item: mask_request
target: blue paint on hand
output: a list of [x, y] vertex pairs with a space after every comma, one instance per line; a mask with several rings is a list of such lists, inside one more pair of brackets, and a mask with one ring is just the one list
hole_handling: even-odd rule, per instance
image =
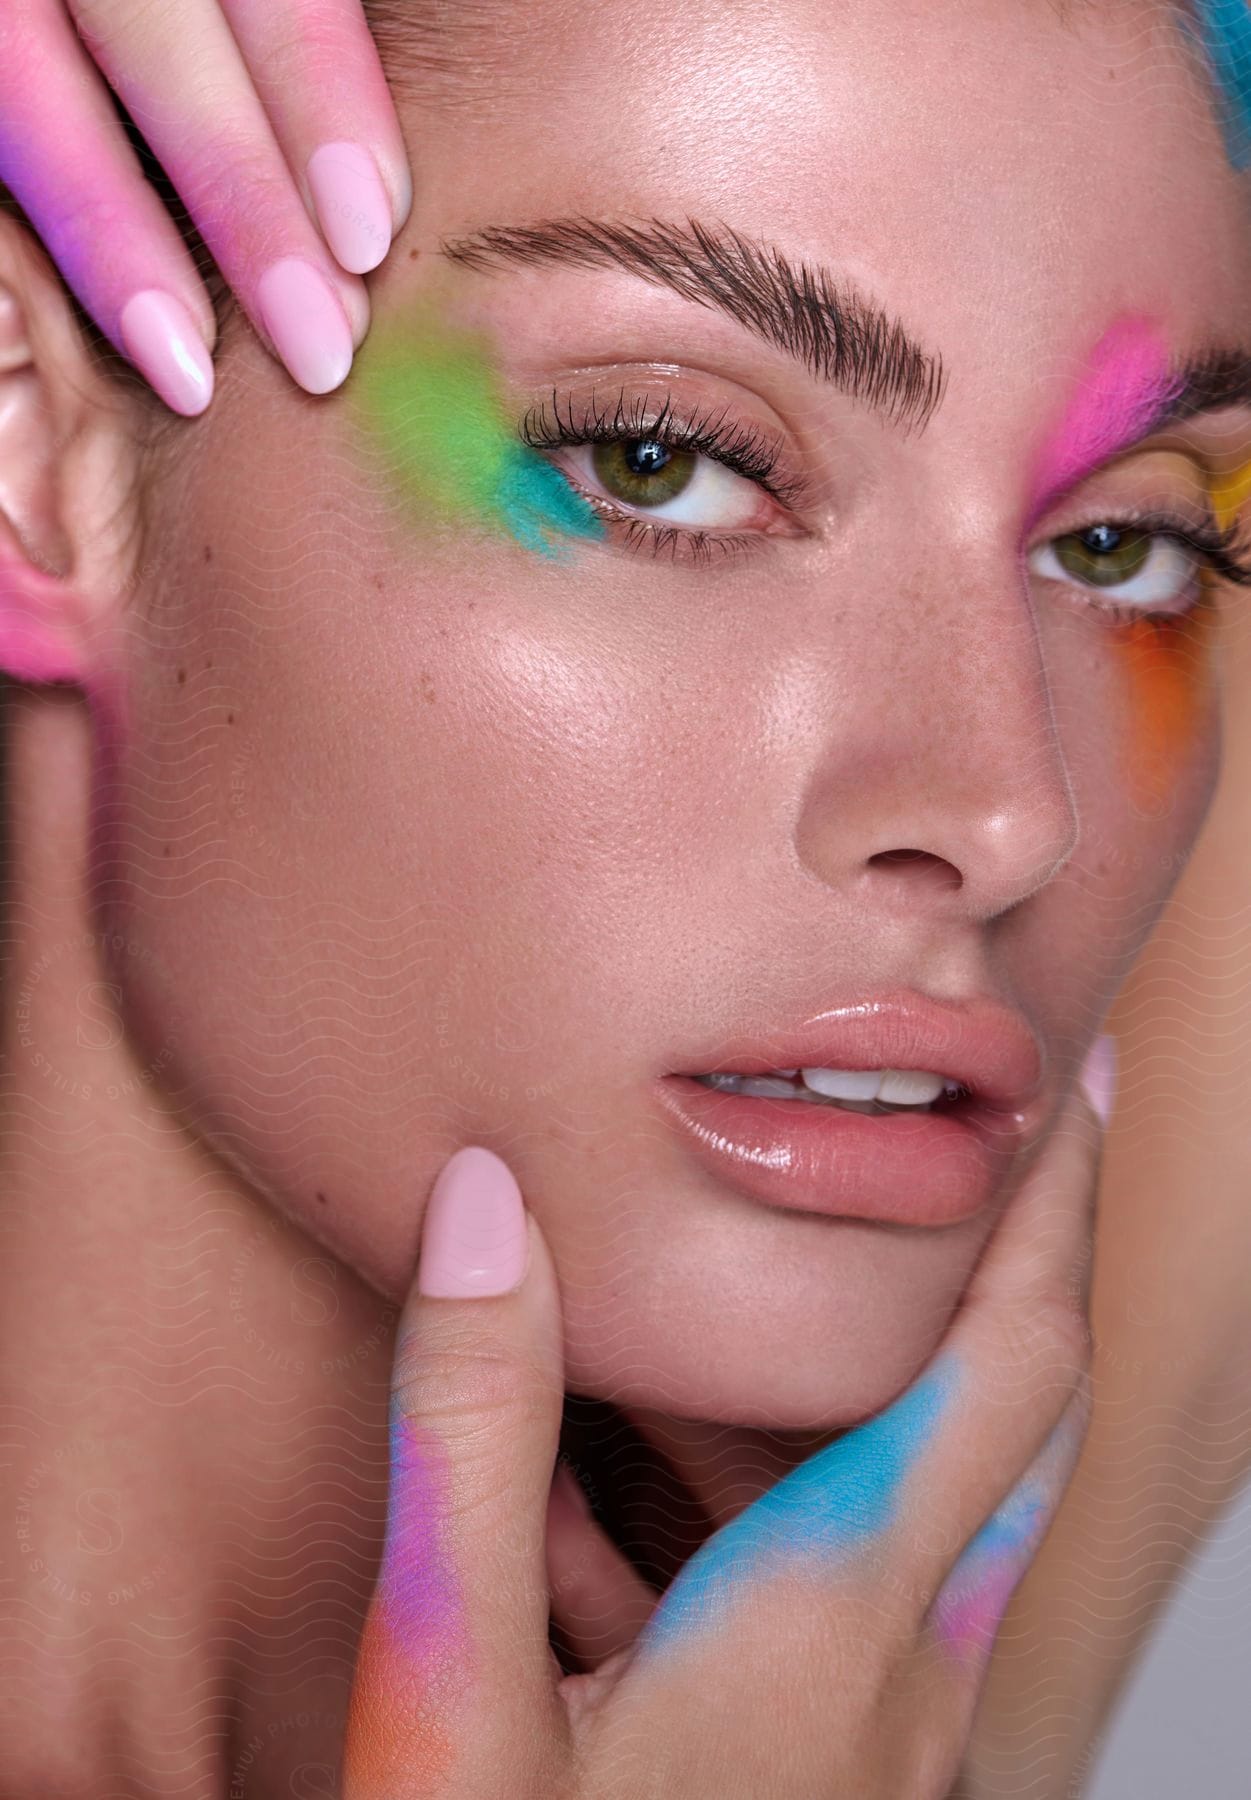
[[931, 1441], [960, 1382], [960, 1364], [948, 1351], [878, 1416], [859, 1425], [802, 1463], [702, 1545], [664, 1593], [638, 1643], [644, 1654], [684, 1639], [691, 1631], [712, 1625], [746, 1582], [764, 1578], [785, 1567], [838, 1559], [886, 1530], [896, 1516], [900, 1496], [909, 1475]]

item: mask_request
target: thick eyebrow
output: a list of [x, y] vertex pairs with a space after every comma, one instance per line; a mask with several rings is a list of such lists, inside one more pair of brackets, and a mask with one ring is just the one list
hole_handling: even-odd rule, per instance
[[1217, 345], [1174, 367], [1171, 385], [1172, 391], [1149, 426], [1147, 435], [1196, 417], [1238, 406], [1251, 405], [1251, 347], [1224, 348]]
[[868, 295], [821, 264], [793, 262], [773, 245], [750, 239], [724, 224], [709, 226], [689, 218], [682, 223], [651, 219], [640, 224], [572, 216], [520, 226], [495, 225], [441, 241], [440, 250], [450, 260], [485, 272], [508, 266], [619, 267], [695, 303], [721, 311], [747, 330], [801, 362], [813, 374], [884, 415], [892, 423], [923, 430], [940, 403], [946, 387], [941, 357], [930, 354]]

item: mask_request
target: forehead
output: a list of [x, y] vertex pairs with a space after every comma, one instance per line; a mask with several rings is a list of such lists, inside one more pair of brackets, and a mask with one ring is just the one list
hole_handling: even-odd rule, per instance
[[[1131, 315], [1156, 321], [1169, 351], [1183, 353], [1211, 338], [1243, 341], [1251, 318], [1251, 241], [1244, 185], [1230, 168], [1205, 71], [1174, 7], [1163, 0], [770, 0], [687, 0], [665, 9], [648, 0], [465, 0], [430, 34], [411, 29], [424, 8], [404, 9], [388, 61], [409, 67], [398, 98], [435, 198], [427, 223], [436, 237], [563, 216], [713, 220], [802, 262], [823, 263], [868, 291], [943, 360], [953, 376], [945, 417], [987, 437], [1018, 430], [1043, 380], [1055, 411], [1113, 322]], [[595, 304], [595, 291], [584, 287], [558, 304]]]
[[1118, 260], [1128, 281], [1168, 266], [1175, 281], [1196, 253], [1209, 264], [1213, 230], [1247, 236], [1242, 194], [1228, 167], [1206, 80], [1171, 6], [1160, 0], [778, 0], [689, 0], [668, 8], [643, 0], [461, 0], [432, 26], [421, 4], [380, 29], [388, 61], [415, 109], [413, 141], [428, 137], [432, 111], [449, 111], [448, 149], [460, 143], [458, 200], [485, 221], [562, 211], [664, 213], [681, 204], [808, 252], [862, 258], [878, 272], [965, 269], [968, 300], [1000, 288], [1007, 270], [1047, 272], [1047, 288]]

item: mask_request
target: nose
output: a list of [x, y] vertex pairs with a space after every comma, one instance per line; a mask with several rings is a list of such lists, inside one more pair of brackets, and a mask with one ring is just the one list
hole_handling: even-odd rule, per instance
[[795, 829], [796, 851], [808, 875], [882, 912], [893, 908], [915, 915], [918, 905], [969, 922], [989, 921], [1047, 885], [1069, 861], [1078, 839], [1078, 815], [1052, 711], [1052, 696], [1025, 575], [1013, 556], [953, 545], [944, 576], [934, 566], [903, 581], [872, 629], [864, 628], [870, 609], [839, 607], [844, 627], [852, 613], [857, 617], [855, 648], [828, 639], [821, 750], [805, 789]]

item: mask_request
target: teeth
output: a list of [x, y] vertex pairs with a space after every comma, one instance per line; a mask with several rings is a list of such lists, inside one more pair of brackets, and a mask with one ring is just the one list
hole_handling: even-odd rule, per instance
[[948, 1084], [943, 1076], [916, 1071], [847, 1071], [805, 1067], [801, 1072], [805, 1086], [827, 1097], [858, 1101], [878, 1100], [893, 1104], [925, 1105], [933, 1102]]
[[[845, 1109], [874, 1113], [890, 1107], [926, 1109], [945, 1091], [954, 1096], [961, 1085], [941, 1076], [920, 1071], [866, 1070], [844, 1071], [808, 1067], [798, 1071], [778, 1071], [765, 1077], [718, 1073], [697, 1077], [706, 1084], [719, 1090], [757, 1097], [776, 1097], [842, 1105]], [[797, 1073], [803, 1078], [799, 1083], [784, 1078]]]
[[769, 1077], [742, 1077], [737, 1079], [736, 1091], [759, 1097], [774, 1097], [795, 1098], [797, 1090], [793, 1081]]
[[857, 1101], [869, 1101], [877, 1099], [884, 1071], [845, 1071], [820, 1068], [802, 1068], [801, 1074], [804, 1084], [813, 1091], [832, 1098]]
[[890, 1070], [885, 1072], [878, 1096], [880, 1100], [901, 1104], [924, 1104], [933, 1102], [943, 1091], [946, 1084], [945, 1079], [940, 1075], [916, 1071], [902, 1071]]

